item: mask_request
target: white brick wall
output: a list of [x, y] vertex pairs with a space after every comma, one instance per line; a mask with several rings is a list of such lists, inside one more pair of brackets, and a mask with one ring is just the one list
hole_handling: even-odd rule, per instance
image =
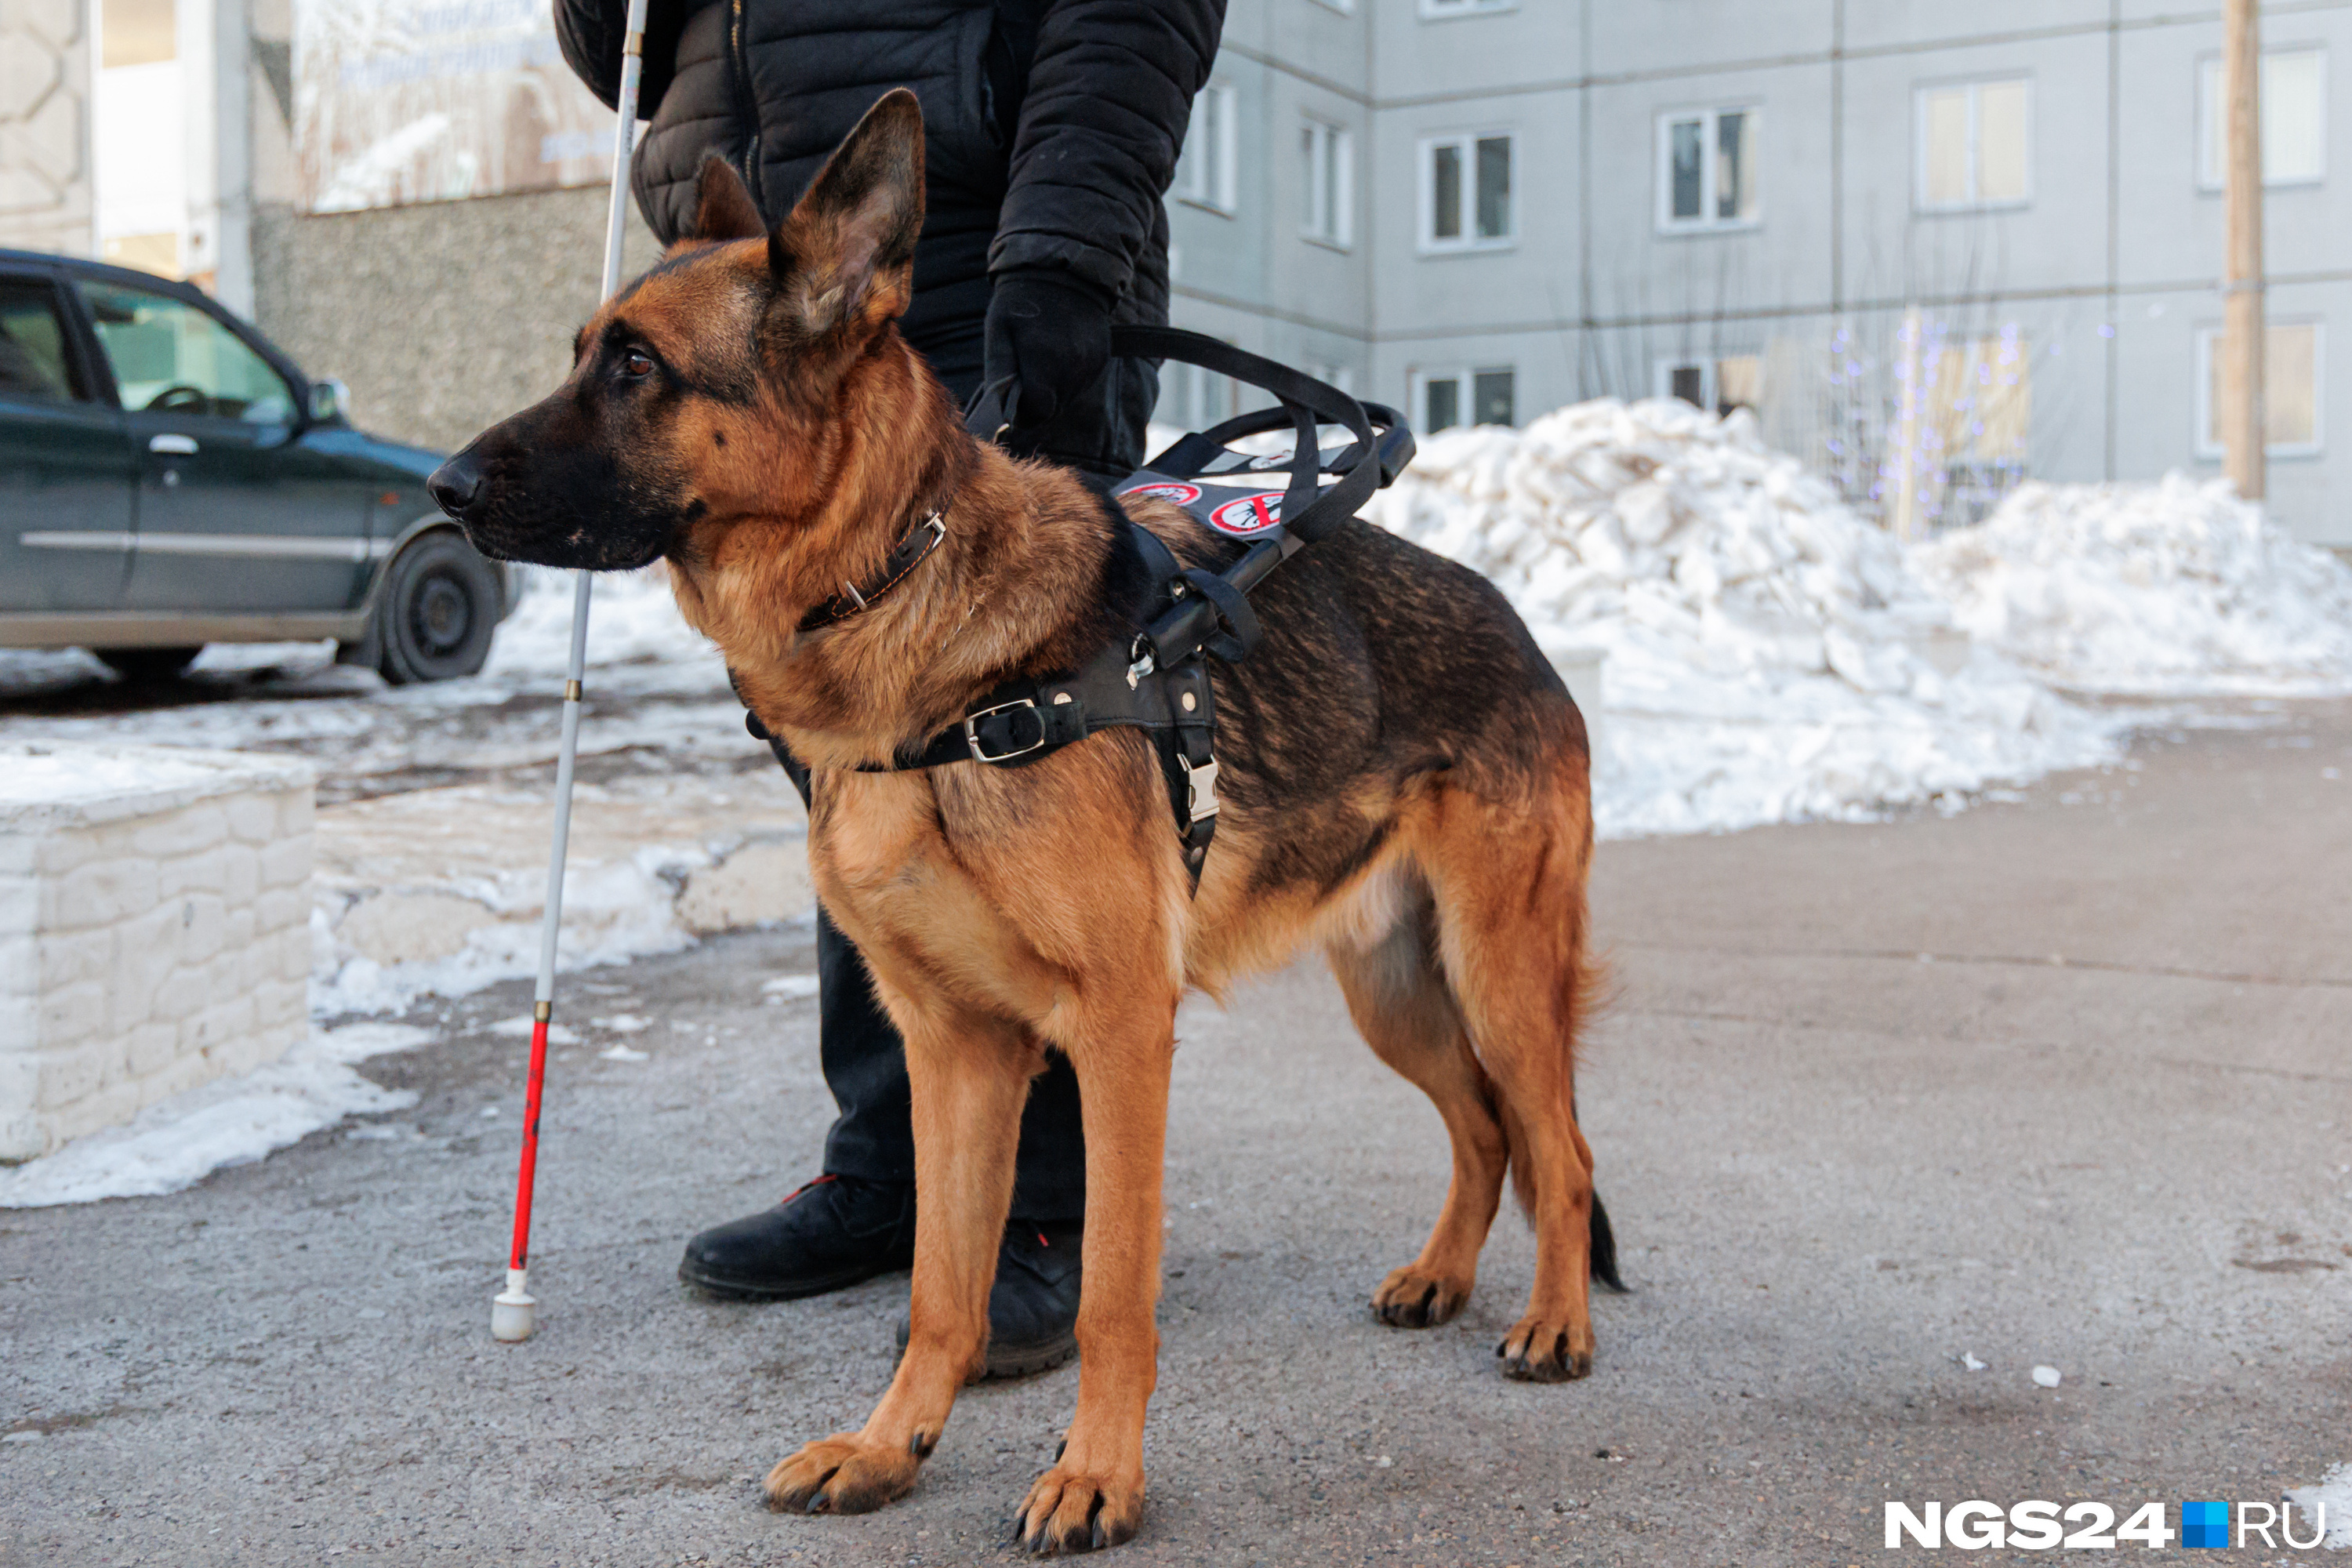
[[306, 1030], [314, 773], [307, 763], [284, 758], [158, 748], [41, 742], [0, 744], [0, 1162], [35, 1158], [83, 1133], [127, 1121], [145, 1105], [212, 1079], [243, 1072], [279, 1058]]

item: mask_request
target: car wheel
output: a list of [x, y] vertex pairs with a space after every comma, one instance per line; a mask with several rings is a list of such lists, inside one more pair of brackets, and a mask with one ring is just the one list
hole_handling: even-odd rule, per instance
[[435, 531], [415, 541], [390, 563], [374, 615], [380, 647], [379, 672], [394, 685], [472, 676], [483, 667], [503, 605], [503, 589], [497, 569], [454, 531]]
[[149, 683], [168, 680], [180, 675], [202, 652], [201, 646], [93, 649], [95, 656], [128, 682]]

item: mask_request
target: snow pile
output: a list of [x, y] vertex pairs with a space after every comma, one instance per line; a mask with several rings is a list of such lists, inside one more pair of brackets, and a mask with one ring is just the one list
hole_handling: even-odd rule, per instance
[[[547, 877], [544, 863], [450, 879], [450, 885], [492, 918], [466, 931], [460, 950], [445, 957], [388, 963], [362, 954], [339, 935], [329, 908], [313, 907], [310, 1007], [314, 1018], [403, 1012], [422, 995], [459, 998], [500, 982], [537, 973]], [[649, 845], [626, 858], [596, 860], [573, 858], [566, 866], [558, 945], [558, 969], [571, 972], [683, 950], [697, 941], [675, 918], [676, 889], [688, 872], [712, 863], [713, 856], [697, 845]]]
[[348, 1064], [386, 1052], [416, 1047], [433, 1039], [430, 1030], [377, 1022], [314, 1034], [280, 1059], [236, 1079], [216, 1080], [151, 1105], [128, 1124], [78, 1138], [54, 1152], [0, 1173], [0, 1207], [34, 1207], [177, 1192], [223, 1166], [250, 1163], [352, 1114], [381, 1114], [405, 1109], [416, 1101], [413, 1091], [386, 1089], [354, 1072]]
[[2325, 1526], [2324, 1544], [2333, 1551], [2352, 1548], [2352, 1463], [2338, 1464], [2316, 1485], [2286, 1490], [2284, 1498], [2303, 1514], [2306, 1527], [2315, 1529]]
[[1609, 835], [1720, 830], [1791, 819], [1863, 816], [1886, 805], [1923, 802], [2111, 756], [2111, 730], [1992, 653], [1969, 650], [1940, 602], [1913, 576], [1891, 538], [1848, 510], [1827, 483], [1763, 445], [1747, 413], [1721, 419], [1674, 400], [1602, 400], [1559, 408], [1517, 431], [1486, 426], [1430, 437], [1406, 476], [1366, 508], [1366, 518], [1495, 580], [1549, 650], [1581, 646], [1606, 650], [1607, 745], [1595, 782], [1598, 826]]
[[2177, 472], [2157, 484], [2021, 485], [1987, 521], [1923, 544], [1913, 551], [1912, 566], [1950, 602], [1957, 621], [1980, 640], [2068, 688], [2111, 693], [2312, 695], [2352, 691], [2352, 571], [2326, 551], [2294, 541], [2221, 479], [2200, 482]]

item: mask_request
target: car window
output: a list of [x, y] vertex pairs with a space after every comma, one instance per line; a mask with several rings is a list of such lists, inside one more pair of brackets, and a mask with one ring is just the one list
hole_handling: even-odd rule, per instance
[[206, 311], [176, 299], [115, 283], [85, 280], [79, 286], [126, 409], [184, 413], [272, 424], [290, 423], [296, 405], [286, 381], [251, 348]]
[[44, 279], [0, 278], [0, 398], [22, 402], [58, 403], [80, 400], [85, 395], [72, 369], [55, 290]]

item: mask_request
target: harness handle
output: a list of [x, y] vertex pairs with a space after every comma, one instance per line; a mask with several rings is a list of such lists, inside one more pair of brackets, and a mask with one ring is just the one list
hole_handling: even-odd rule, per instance
[[[1391, 484], [1413, 456], [1414, 441], [1402, 416], [1387, 405], [1363, 403], [1328, 383], [1204, 334], [1171, 327], [1118, 324], [1111, 329], [1110, 346], [1114, 357], [1179, 361], [1240, 381], [1275, 397], [1279, 406], [1236, 416], [1204, 432], [1187, 435], [1146, 466], [1180, 479], [1209, 471], [1210, 465], [1231, 457], [1228, 442], [1289, 426], [1296, 437], [1282, 513], [1283, 537], [1278, 556], [1269, 549], [1263, 563], [1245, 561], [1228, 573], [1244, 589], [1301, 545], [1317, 542], [1357, 513], [1374, 490]], [[1018, 405], [1019, 381], [1009, 374], [978, 387], [963, 407], [967, 430], [982, 440], [997, 440], [1011, 431], [1010, 412]], [[1340, 424], [1354, 438], [1325, 468], [1314, 433], [1318, 423]], [[1320, 482], [1327, 471], [1339, 480], [1327, 489]]]
[[[1275, 396], [1279, 407], [1235, 416], [1205, 432], [1187, 436], [1147, 466], [1176, 478], [1207, 471], [1210, 464], [1227, 455], [1226, 442], [1290, 425], [1296, 435], [1282, 515], [1282, 557], [1324, 538], [1358, 512], [1375, 490], [1391, 483], [1413, 455], [1413, 439], [1401, 415], [1387, 406], [1365, 404], [1319, 379], [1201, 333], [1168, 327], [1114, 326], [1110, 343], [1115, 355], [1178, 361], [1231, 377]], [[1332, 460], [1339, 482], [1326, 489], [1319, 481], [1325, 470], [1314, 432], [1320, 422], [1342, 425], [1355, 439]]]

